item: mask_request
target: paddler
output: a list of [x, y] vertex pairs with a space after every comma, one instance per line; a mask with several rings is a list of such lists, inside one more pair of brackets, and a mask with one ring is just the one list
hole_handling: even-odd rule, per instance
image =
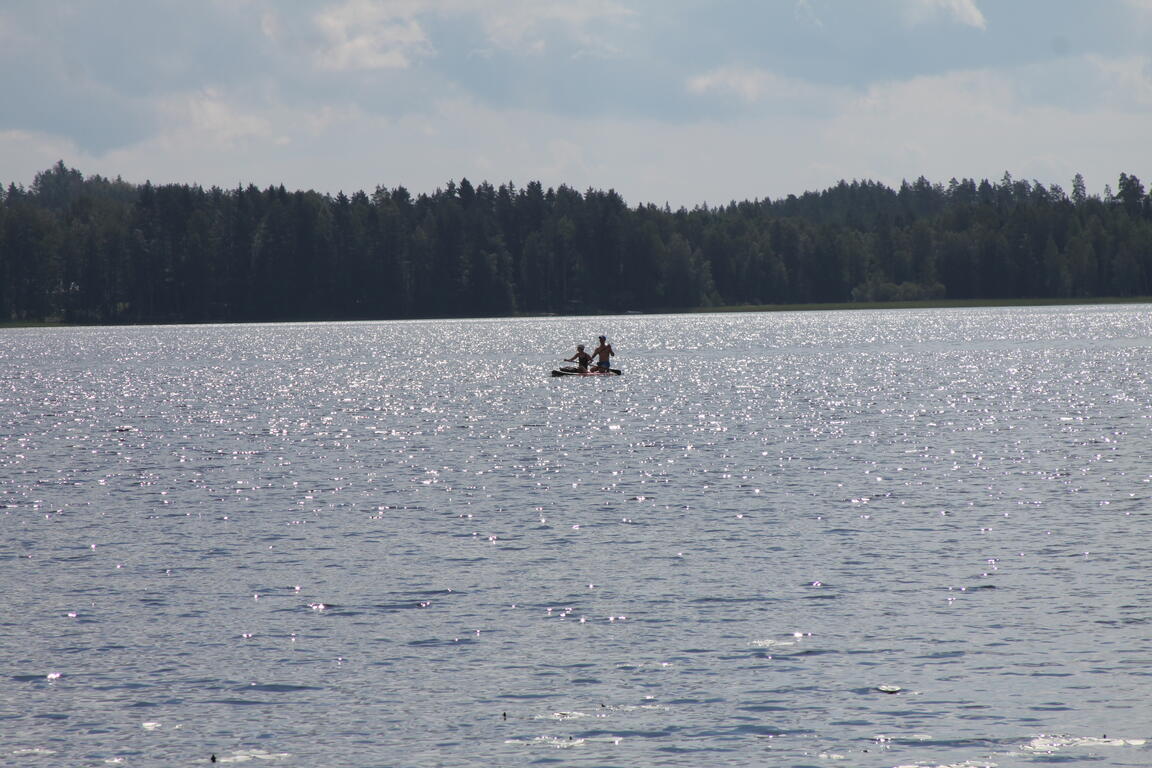
[[576, 353], [571, 357], [564, 360], [567, 362], [576, 362], [581, 373], [587, 372], [589, 364], [592, 358], [585, 350], [584, 344], [578, 344], [576, 348]]
[[591, 354], [597, 358], [596, 367], [600, 372], [608, 372], [610, 369], [610, 357], [615, 355], [611, 345], [607, 341], [604, 335], [599, 336], [599, 345]]

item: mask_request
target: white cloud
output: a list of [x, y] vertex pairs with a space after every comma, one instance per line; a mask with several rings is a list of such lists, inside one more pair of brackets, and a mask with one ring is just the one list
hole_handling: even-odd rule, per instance
[[933, 170], [946, 173], [944, 178], [976, 174], [987, 160], [981, 159], [975, 167], [968, 169], [957, 159], [969, 156], [984, 142], [992, 141], [993, 154], [1002, 156], [1004, 148], [1021, 132], [1014, 90], [1010, 83], [990, 73], [968, 72], [921, 78], [873, 86], [862, 96], [845, 105], [837, 117], [821, 127], [823, 141], [830, 151], [827, 158], [855, 178], [871, 176], [888, 183], [898, 183], [902, 178], [924, 174], [931, 179]]
[[1082, 172], [1098, 189], [1143, 160], [1132, 155], [1132, 147], [1140, 145], [1140, 133], [1152, 134], [1152, 111], [1139, 116], [1112, 108], [1080, 112], [1048, 105], [1023, 103], [1011, 75], [989, 71], [972, 71], [875, 86], [866, 95], [847, 105], [837, 118], [820, 126], [824, 177], [871, 178], [891, 185], [922, 175], [934, 181], [946, 181], [949, 177], [998, 178], [1006, 170], [1019, 177], [1066, 185], [1075, 173]]
[[[547, 49], [548, 32], [557, 30], [580, 46], [584, 53], [601, 56], [617, 54], [596, 25], [606, 22], [611, 23], [631, 17], [634, 13], [614, 0], [444, 0], [344, 0], [315, 15], [314, 23], [324, 40], [316, 55], [317, 64], [323, 69], [338, 71], [382, 69], [404, 69], [436, 53], [423, 24], [428, 17], [470, 17], [475, 19], [490, 44], [499, 49], [538, 54]], [[275, 36], [276, 28], [269, 18], [263, 24], [266, 36]]]
[[[0, 167], [4, 175], [0, 177], [0, 185], [6, 186], [11, 183], [19, 185], [29, 185], [37, 173], [47, 169], [58, 160], [65, 159], [66, 163], [75, 168], [75, 160], [84, 158], [76, 143], [65, 138], [32, 131], [12, 130], [0, 132]], [[82, 169], [87, 174], [95, 171]]]
[[323, 69], [335, 71], [408, 68], [415, 59], [433, 54], [433, 49], [417, 17], [427, 9], [427, 3], [416, 0], [394, 0], [384, 3], [367, 0], [347, 0], [341, 4], [327, 9], [316, 15], [314, 23], [326, 41], [316, 55], [317, 64]]
[[769, 91], [776, 90], [783, 79], [765, 70], [740, 68], [720, 68], [690, 78], [686, 84], [689, 91], [698, 94], [714, 92], [734, 94], [747, 103], [756, 103]]
[[793, 78], [785, 77], [764, 69], [741, 67], [721, 67], [689, 78], [684, 85], [690, 93], [701, 95], [713, 94], [733, 96], [747, 105], [760, 105], [807, 113], [814, 112], [825, 112], [834, 109], [835, 105], [849, 97], [849, 91], [842, 88], [820, 85]]
[[1152, 108], [1152, 58], [1146, 55], [1123, 58], [1110, 58], [1097, 55], [1089, 55], [1084, 58], [1099, 76], [1100, 94], [1105, 97], [1105, 101], [1114, 107], [1141, 110]]
[[279, 19], [273, 12], [266, 12], [261, 15], [261, 29], [264, 35], [269, 39], [275, 41], [279, 41], [282, 36], [282, 31]]
[[544, 35], [548, 27], [557, 26], [580, 45], [595, 53], [615, 53], [590, 27], [599, 22], [617, 22], [631, 17], [634, 13], [613, 0], [521, 0], [496, 3], [489, 0], [474, 0], [470, 9], [479, 16], [487, 37], [493, 45], [505, 49], [539, 52], [545, 49]]
[[796, 0], [793, 12], [795, 18], [799, 21], [818, 28], [824, 27], [823, 23], [812, 6], [810, 0]]
[[274, 134], [269, 116], [247, 112], [229, 101], [214, 89], [208, 88], [193, 93], [173, 95], [161, 102], [157, 109], [164, 125], [159, 134], [161, 141], [170, 140], [176, 142], [191, 136], [206, 146], [222, 149], [235, 149], [239, 142], [246, 140], [280, 140]]
[[921, 24], [938, 18], [942, 15], [957, 23], [979, 29], [986, 29], [987, 21], [984, 15], [977, 6], [975, 0], [909, 0], [908, 12], [910, 22], [914, 24]]

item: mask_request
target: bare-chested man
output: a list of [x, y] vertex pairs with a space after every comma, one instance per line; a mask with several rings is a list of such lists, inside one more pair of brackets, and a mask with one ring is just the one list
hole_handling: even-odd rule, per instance
[[607, 341], [604, 335], [599, 336], [599, 345], [591, 354], [597, 358], [596, 368], [604, 373], [610, 370], [610, 357], [615, 355], [611, 345]]

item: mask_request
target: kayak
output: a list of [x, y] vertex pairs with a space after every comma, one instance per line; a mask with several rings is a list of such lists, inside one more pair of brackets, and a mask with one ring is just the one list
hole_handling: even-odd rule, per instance
[[569, 376], [603, 376], [622, 375], [621, 369], [610, 369], [607, 371], [600, 371], [590, 370], [582, 371], [574, 367], [561, 367], [563, 368], [551, 370], [552, 377]]

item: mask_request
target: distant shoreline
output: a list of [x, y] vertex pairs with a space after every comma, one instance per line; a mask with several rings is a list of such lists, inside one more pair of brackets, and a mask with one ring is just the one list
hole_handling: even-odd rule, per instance
[[1031, 306], [1067, 306], [1107, 304], [1143, 304], [1152, 303], [1152, 297], [1085, 297], [1081, 298], [1063, 298], [979, 299], [931, 300], [880, 302], [860, 302], [758, 305], [690, 309], [694, 313], [809, 311], [899, 309], [976, 308]]
[[[709, 314], [771, 312], [849, 311], [854, 310], [980, 308], [1058, 306], [1080, 306], [1122, 304], [1152, 304], [1152, 297], [1092, 297], [1094, 298], [1012, 299], [927, 300], [913, 301], [822, 303], [746, 305], [660, 310], [648, 312], [607, 313], [602, 315], [520, 314], [497, 317], [432, 317], [363, 319], [359, 322], [377, 322], [424, 320], [513, 319], [540, 317], [640, 316], [667, 314]], [[159, 325], [199, 325], [244, 324], [249, 323], [193, 323], [178, 321], [170, 323], [124, 323], [102, 324], [68, 323], [61, 321], [0, 321], [0, 329], [86, 327], [123, 327]], [[249, 324], [316, 322], [358, 322], [345, 318], [328, 320], [311, 318], [302, 319], [254, 320]]]

